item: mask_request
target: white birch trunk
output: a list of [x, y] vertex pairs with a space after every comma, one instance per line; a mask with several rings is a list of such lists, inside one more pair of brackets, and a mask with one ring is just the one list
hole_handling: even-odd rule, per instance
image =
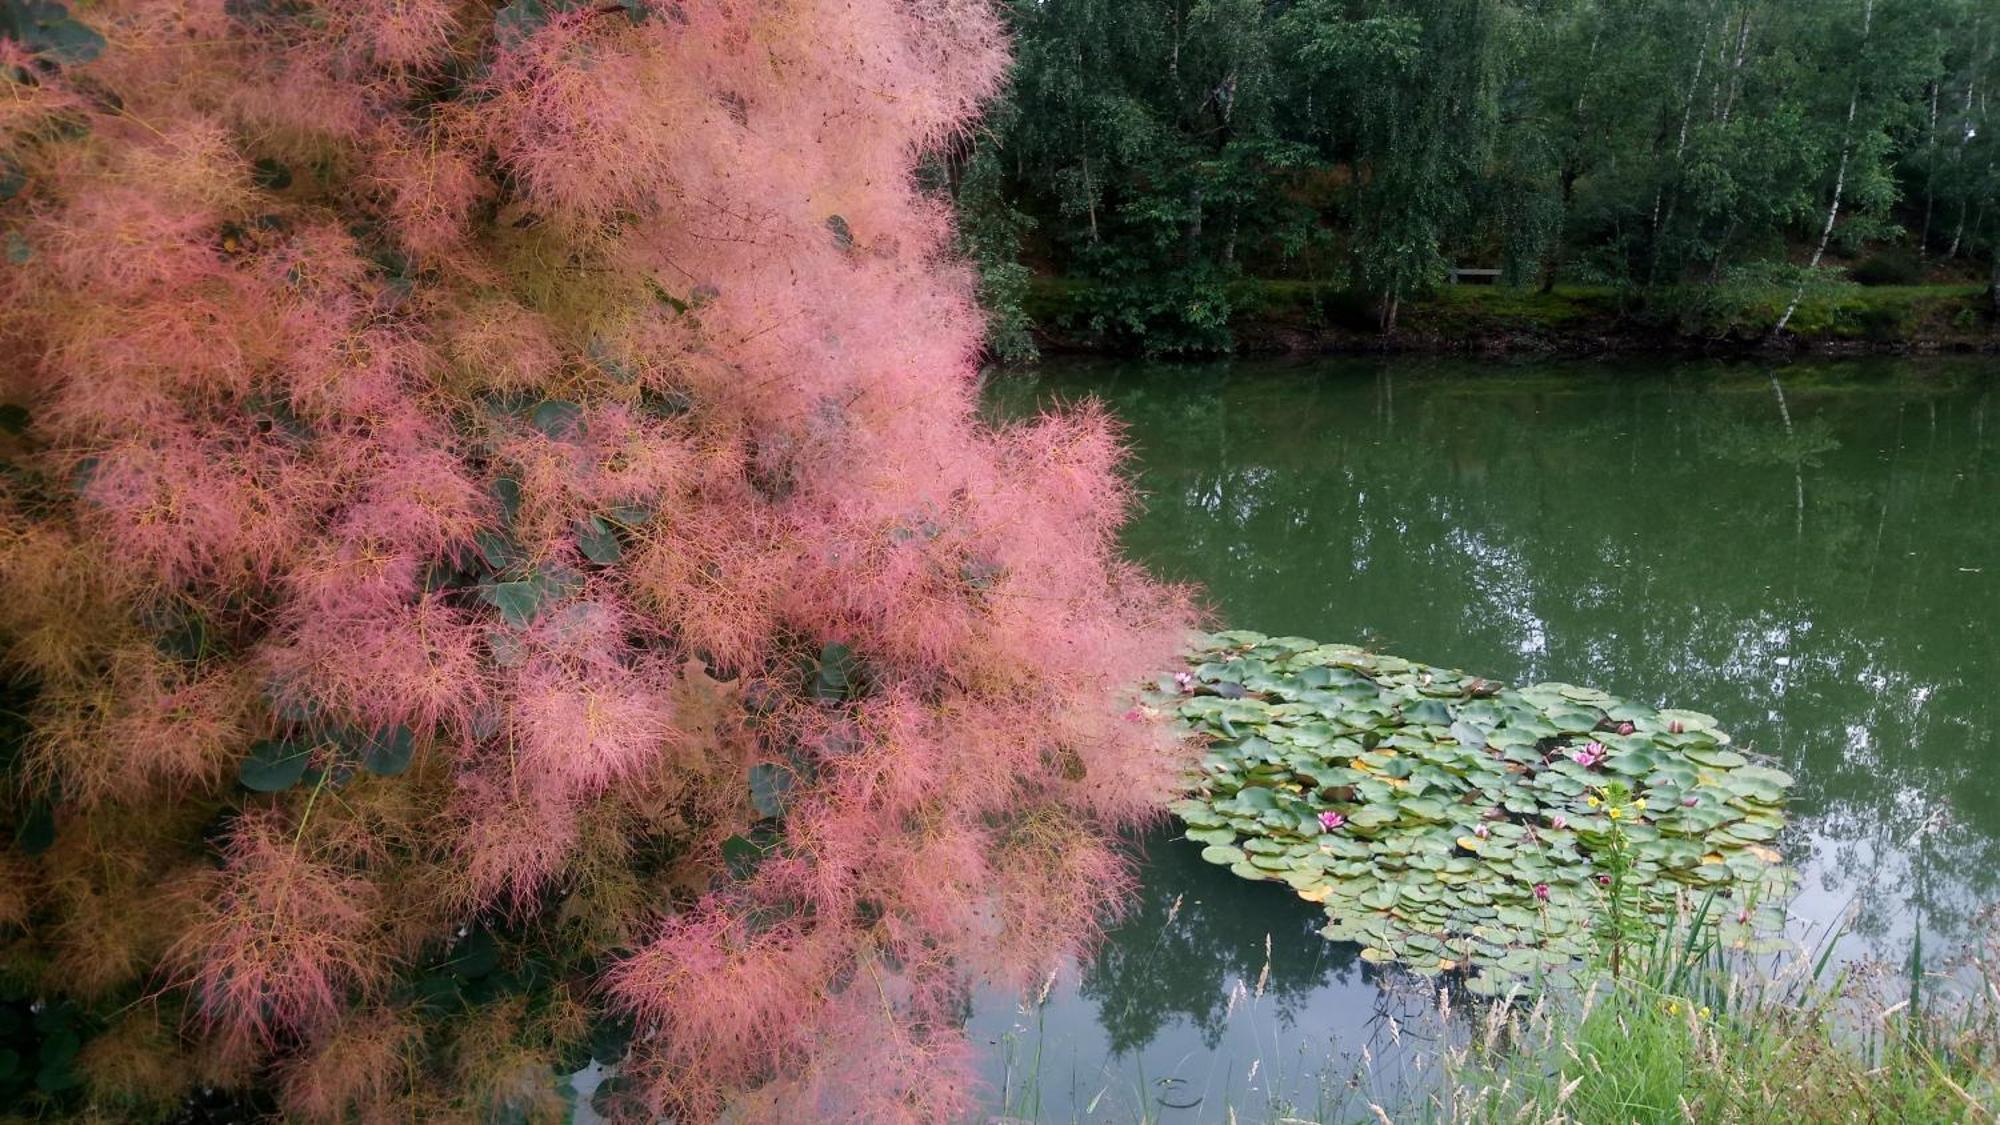
[[1807, 267], [1807, 277], [1802, 277], [1783, 313], [1771, 331], [1773, 337], [1782, 334], [1802, 301], [1810, 273], [1818, 268], [1830, 240], [1841, 204], [1847, 172], [1854, 145], [1853, 127], [1856, 115], [1861, 84], [1861, 72], [1865, 63], [1872, 22], [1873, 0], [1864, 0], [1864, 19], [1860, 55], [1856, 63], [1856, 74], [1845, 119], [1835, 182], [1829, 207], [1818, 241]]
[[[1969, 127], [1971, 111], [1974, 99], [1978, 71], [1975, 67], [1969, 76], [1961, 115], [1959, 148], [1961, 161], [1963, 150], [1972, 137], [1972, 131]], [[1958, 218], [1945, 256], [1947, 260], [1955, 259], [1964, 233], [1967, 208], [1965, 203], [1961, 202]], [[1991, 56], [1990, 46], [1987, 56]]]
[[[1683, 102], [1683, 109], [1673, 156], [1673, 167], [1678, 170], [1683, 156], [1690, 127], [1695, 95], [1698, 89], [1706, 60], [1710, 25], [1705, 24], [1695, 66]], [[1657, 239], [1660, 229], [1664, 186], [1657, 188], [1652, 206], [1651, 229], [1653, 237]]]
[[1719, 122], [1727, 126], [1733, 110], [1733, 104], [1739, 90], [1741, 72], [1746, 59], [1752, 27], [1751, 11], [1747, 6], [1743, 14], [1737, 43], [1731, 65], [1726, 95], [1720, 111]]

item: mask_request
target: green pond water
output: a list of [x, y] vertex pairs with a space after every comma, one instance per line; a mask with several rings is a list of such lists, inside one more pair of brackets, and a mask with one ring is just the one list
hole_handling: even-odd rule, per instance
[[[1903, 959], [1920, 926], [1925, 952], [1945, 953], [2000, 891], [2000, 361], [1851, 361], [1774, 366], [1637, 360], [1584, 364], [1329, 359], [1306, 363], [1072, 363], [993, 375], [989, 399], [999, 415], [1096, 395], [1127, 424], [1145, 506], [1126, 536], [1129, 550], [1161, 576], [1200, 584], [1220, 624], [1345, 642], [1515, 682], [1560, 680], [1715, 714], [1734, 737], [1798, 777], [1780, 849], [1801, 874], [1790, 929], [1802, 941], [1839, 926], [1841, 958]], [[1141, 900], [1093, 959], [1054, 979], [1040, 1005], [981, 994], [971, 1016], [996, 1107], [1047, 1120], [1255, 1121], [1283, 1116], [1351, 1120], [1429, 1049], [1412, 1029], [1435, 1001], [1405, 974], [1317, 936], [1324, 915], [1277, 884], [1251, 884], [1199, 859], [1199, 847], [1164, 829], [1142, 840]]]

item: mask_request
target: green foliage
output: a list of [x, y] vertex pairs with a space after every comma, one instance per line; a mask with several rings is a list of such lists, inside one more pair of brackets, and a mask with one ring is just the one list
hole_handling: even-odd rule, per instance
[[397, 725], [392, 727], [368, 733], [362, 741], [360, 763], [363, 769], [378, 776], [399, 776], [408, 769], [414, 757], [415, 739], [414, 733], [407, 726]]
[[245, 788], [264, 793], [281, 792], [303, 784], [310, 787], [329, 781], [338, 786], [350, 781], [359, 770], [381, 777], [397, 776], [409, 770], [417, 749], [415, 732], [400, 724], [371, 731], [326, 724], [313, 715], [292, 723], [291, 733], [255, 742], [239, 764], [238, 779]]
[[[989, 351], [1001, 361], [1020, 362], [1034, 360], [1038, 353], [1024, 305], [1031, 271], [1020, 260], [1021, 246], [1035, 221], [1005, 197], [999, 152], [991, 145], [975, 146], [961, 173], [956, 192], [960, 249], [979, 271], [979, 298], [988, 316], [986, 340]], [[1006, 121], [1010, 111], [1004, 102], [989, 111], [989, 121]]]
[[1397, 303], [1442, 282], [1450, 265], [1445, 252], [1445, 238], [1466, 216], [1473, 185], [1486, 163], [1498, 118], [1496, 95], [1501, 63], [1500, 7], [1491, 0], [1376, 0], [1359, 8], [1330, 0], [1306, 0], [1279, 20], [1279, 30], [1299, 63], [1300, 79], [1324, 101], [1345, 106], [1349, 117], [1342, 130], [1367, 161], [1353, 198], [1350, 272], [1362, 289], [1382, 299], [1384, 326], [1393, 327]]
[[599, 565], [608, 566], [617, 562], [622, 555], [622, 545], [613, 527], [601, 516], [593, 515], [577, 522], [577, 529], [579, 550], [590, 561]]
[[276, 792], [291, 788], [303, 779], [311, 759], [312, 745], [288, 739], [265, 739], [256, 742], [239, 766], [239, 779], [246, 788], [259, 792]]
[[[1821, 243], [1836, 256], [1907, 242], [1912, 262], [1863, 261], [1855, 280], [1901, 285], [2000, 242], [2000, 126], [1987, 93], [2000, 81], [2000, 17], [1972, 1], [1755, 0], [1722, 8], [1702, 0], [1582, 0], [1530, 5], [1517, 0], [1306, 0], [1277, 6], [1229, 0], [1017, 0], [1010, 9], [1019, 48], [1013, 94], [963, 163], [981, 171], [978, 192], [959, 195], [968, 230], [1005, 215], [1002, 237], [966, 239], [982, 271], [998, 338], [1020, 328], [1017, 245], [1040, 272], [1091, 283], [1059, 330], [1129, 351], [1229, 351], [1239, 278], [1340, 280], [1371, 302], [1380, 327], [1394, 330], [1407, 303], [1437, 290], [1451, 266], [1498, 268], [1512, 285], [1590, 282], [1641, 295], [1733, 285], [1732, 278], [1821, 264]], [[1786, 299], [1746, 334], [1761, 339], [1791, 304]], [[1685, 323], [1719, 319], [1697, 309]]]
[[1078, 301], [1062, 326], [1074, 327], [1117, 348], [1159, 355], [1226, 352], [1232, 349], [1231, 324], [1236, 308], [1230, 285], [1218, 277], [1183, 276], [1167, 281], [1141, 275], [1078, 288]]
[[862, 673], [859, 662], [851, 647], [841, 642], [830, 642], [823, 646], [819, 659], [812, 672], [810, 688], [813, 696], [823, 702], [831, 703], [845, 701], [860, 693]]
[[796, 782], [796, 776], [786, 767], [768, 763], [751, 766], [749, 773], [749, 787], [751, 804], [760, 816], [771, 818], [783, 817], [786, 809], [788, 796]]
[[1766, 972], [1733, 963], [1712, 944], [1681, 931], [1636, 952], [1628, 973], [1592, 988], [1580, 1003], [1548, 1006], [1525, 1014], [1497, 1008], [1487, 1015], [1488, 1033], [1471, 1057], [1446, 1060], [1451, 1076], [1445, 1111], [1428, 1119], [1470, 1123], [1533, 1120], [1616, 1121], [1659, 1125], [1865, 1121], [1982, 1122], [2000, 1091], [2000, 1022], [1990, 946], [1951, 966], [1927, 970], [1949, 982], [1943, 996], [1900, 1003], [1872, 972], [1828, 974], [1824, 957], [1812, 964], [1796, 960]]
[[10, 1105], [19, 1104], [32, 1090], [46, 1096], [59, 1096], [83, 1084], [83, 1076], [76, 1065], [83, 1042], [96, 1030], [93, 1019], [66, 998], [49, 1001], [0, 994], [0, 1100]]
[[45, 0], [0, 0], [0, 38], [13, 38], [30, 52], [56, 63], [79, 64], [92, 61], [102, 52], [106, 41], [96, 31], [70, 17], [66, 5]]
[[1514, 979], [1540, 976], [1592, 953], [1601, 940], [1618, 960], [1627, 943], [1664, 929], [1693, 896], [1712, 896], [1719, 906], [1705, 920], [1721, 943], [1757, 952], [1775, 950], [1783, 916], [1774, 908], [1790, 878], [1770, 844], [1784, 823], [1780, 807], [1793, 779], [1740, 753], [1706, 714], [1636, 704], [1568, 684], [1541, 684], [1519, 688], [1345, 646], [1238, 631], [1219, 634], [1194, 655], [1195, 671], [1162, 681], [1157, 700], [1210, 741], [1198, 775], [1176, 810], [1207, 859], [1246, 879], [1280, 881], [1327, 911], [1326, 938], [1361, 943], [1363, 960], [1401, 962], [1421, 973], [1474, 969], [1467, 987], [1492, 995]]
[[1872, 253], [1849, 269], [1849, 278], [1857, 284], [1870, 287], [1888, 285], [1914, 285], [1923, 281], [1923, 266], [1904, 249], [1897, 247], [1886, 247]]

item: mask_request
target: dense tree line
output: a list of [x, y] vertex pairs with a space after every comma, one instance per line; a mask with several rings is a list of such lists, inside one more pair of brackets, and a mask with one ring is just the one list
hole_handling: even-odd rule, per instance
[[1007, 8], [1019, 52], [1010, 98], [960, 154], [961, 210], [999, 306], [1022, 283], [1017, 258], [1054, 274], [1093, 280], [1131, 321], [1198, 337], [1228, 313], [1224, 283], [1237, 276], [1294, 277], [1351, 284], [1392, 328], [1400, 300], [1443, 281], [1452, 265], [1499, 268], [1510, 282], [1552, 287], [1559, 279], [1655, 290], [1679, 282], [1754, 280], [1804, 294], [1843, 261], [1870, 281], [1975, 271], [2000, 239], [2000, 159], [1994, 90], [2000, 83], [2000, 10], [1983, 0], [1011, 0]]

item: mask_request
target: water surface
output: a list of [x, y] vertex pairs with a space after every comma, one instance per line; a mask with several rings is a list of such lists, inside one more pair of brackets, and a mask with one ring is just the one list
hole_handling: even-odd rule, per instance
[[[1841, 957], [1903, 958], [1920, 925], [1925, 950], [1948, 950], [2000, 890], [2000, 366], [1990, 361], [1852, 361], [1777, 367], [1625, 360], [1600, 364], [1337, 360], [1302, 363], [1054, 365], [995, 377], [991, 399], [1002, 414], [1097, 395], [1128, 425], [1145, 505], [1126, 542], [1160, 576], [1200, 583], [1219, 620], [1231, 626], [1369, 644], [1399, 655], [1513, 681], [1562, 680], [1714, 713], [1738, 741], [1772, 756], [1799, 779], [1782, 849], [1803, 875], [1792, 913], [1798, 934], [1842, 925]], [[1429, 1001], [1315, 934], [1320, 912], [1274, 886], [1237, 881], [1168, 831], [1146, 839], [1143, 898], [1098, 956], [1057, 981], [1040, 1007], [982, 995], [972, 1021], [1001, 1101], [1044, 1118], [1183, 1122], [1270, 1119], [1274, 1099], [1305, 1120], [1363, 1115], [1372, 1091], [1341, 1085], [1361, 1061], [1423, 1053], [1387, 1016]]]

